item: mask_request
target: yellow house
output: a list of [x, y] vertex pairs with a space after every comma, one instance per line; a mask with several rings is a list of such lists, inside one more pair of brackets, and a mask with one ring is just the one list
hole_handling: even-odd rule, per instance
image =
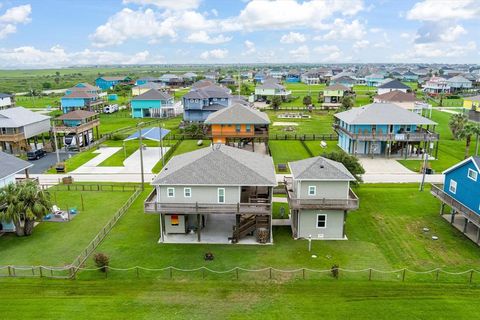
[[480, 112], [480, 95], [476, 95], [478, 96], [465, 97], [463, 102], [463, 106], [465, 109], [472, 110], [479, 112]]

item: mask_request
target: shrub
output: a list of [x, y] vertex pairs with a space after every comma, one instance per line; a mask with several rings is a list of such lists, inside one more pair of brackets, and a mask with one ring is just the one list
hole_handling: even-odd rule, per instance
[[96, 253], [93, 258], [95, 263], [97, 267], [99, 267], [102, 272], [106, 272], [107, 269], [109, 264], [109, 257], [106, 255], [102, 253]]

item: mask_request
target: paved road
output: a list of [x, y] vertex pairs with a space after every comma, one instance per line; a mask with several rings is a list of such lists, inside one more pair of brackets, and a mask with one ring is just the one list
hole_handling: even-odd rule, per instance
[[[27, 161], [33, 164], [34, 166], [29, 169], [29, 173], [34, 174], [39, 174], [43, 173], [47, 170], [52, 166], [56, 164], [57, 162], [56, 154], [54, 152], [50, 153], [47, 153], [47, 155], [39, 160]], [[60, 160], [63, 161], [67, 159], [67, 155], [62, 149], [62, 152], [60, 152]], [[76, 153], [77, 152], [68, 152], [72, 155]]]

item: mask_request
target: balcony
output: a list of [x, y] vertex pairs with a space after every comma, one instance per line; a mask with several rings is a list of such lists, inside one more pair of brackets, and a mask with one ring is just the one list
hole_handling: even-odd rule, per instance
[[64, 133], [66, 134], [71, 133], [79, 133], [84, 132], [99, 126], [100, 125], [100, 121], [99, 119], [95, 119], [86, 123], [83, 123], [77, 126], [64, 126], [66, 125], [55, 126], [55, 129], [54, 129], [56, 133]]
[[420, 129], [416, 131], [412, 132], [392, 133], [384, 133], [380, 130], [377, 132], [366, 132], [352, 133], [338, 125], [339, 124], [334, 124], [334, 128], [337, 133], [341, 132], [348, 135], [351, 139], [359, 141], [409, 141], [413, 142], [418, 141], [439, 141], [439, 134], [424, 129]]
[[0, 142], [14, 142], [16, 143], [25, 140], [25, 136], [23, 132], [19, 133], [10, 132], [6, 132], [4, 133], [0, 133]]
[[246, 203], [226, 204], [204, 203], [160, 203], [156, 201], [157, 195], [156, 190], [153, 190], [144, 203], [144, 213], [163, 214], [239, 214], [266, 215], [271, 215], [271, 203]]
[[431, 184], [431, 194], [447, 205], [454, 209], [478, 227], [480, 227], [480, 216], [474, 211], [464, 205], [460, 202], [455, 199], [443, 190], [443, 185], [439, 185]]
[[207, 136], [210, 138], [214, 137], [239, 138], [268, 138], [269, 134], [268, 129], [264, 129], [256, 128], [252, 131], [248, 132], [244, 131], [238, 132], [235, 130], [218, 130], [212, 131], [211, 127], [207, 132]]
[[289, 205], [291, 209], [318, 210], [355, 210], [359, 208], [359, 200], [357, 195], [349, 188], [349, 193], [348, 198], [344, 199], [331, 199], [325, 198], [309, 199], [297, 198], [296, 194], [293, 190], [293, 179], [285, 179], [285, 185], [288, 197]]

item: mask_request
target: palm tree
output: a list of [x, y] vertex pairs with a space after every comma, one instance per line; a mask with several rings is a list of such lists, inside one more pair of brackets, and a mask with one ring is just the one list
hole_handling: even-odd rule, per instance
[[459, 134], [463, 129], [465, 125], [468, 121], [468, 117], [464, 114], [458, 113], [452, 115], [450, 119], [448, 124], [453, 136], [455, 140], [459, 140], [460, 139]]
[[458, 135], [460, 139], [464, 139], [466, 140], [465, 159], [469, 157], [470, 153], [470, 149], [471, 141], [472, 136], [478, 134], [479, 130], [477, 126], [471, 122], [467, 122], [464, 126], [462, 130], [458, 133]]
[[27, 181], [16, 184], [9, 184], [1, 190], [0, 197], [0, 203], [4, 204], [5, 208], [0, 214], [1, 220], [13, 221], [16, 229], [17, 236], [28, 236], [32, 234], [35, 221], [43, 218], [51, 209], [52, 205], [49, 192], [41, 189], [37, 183], [28, 179]]

